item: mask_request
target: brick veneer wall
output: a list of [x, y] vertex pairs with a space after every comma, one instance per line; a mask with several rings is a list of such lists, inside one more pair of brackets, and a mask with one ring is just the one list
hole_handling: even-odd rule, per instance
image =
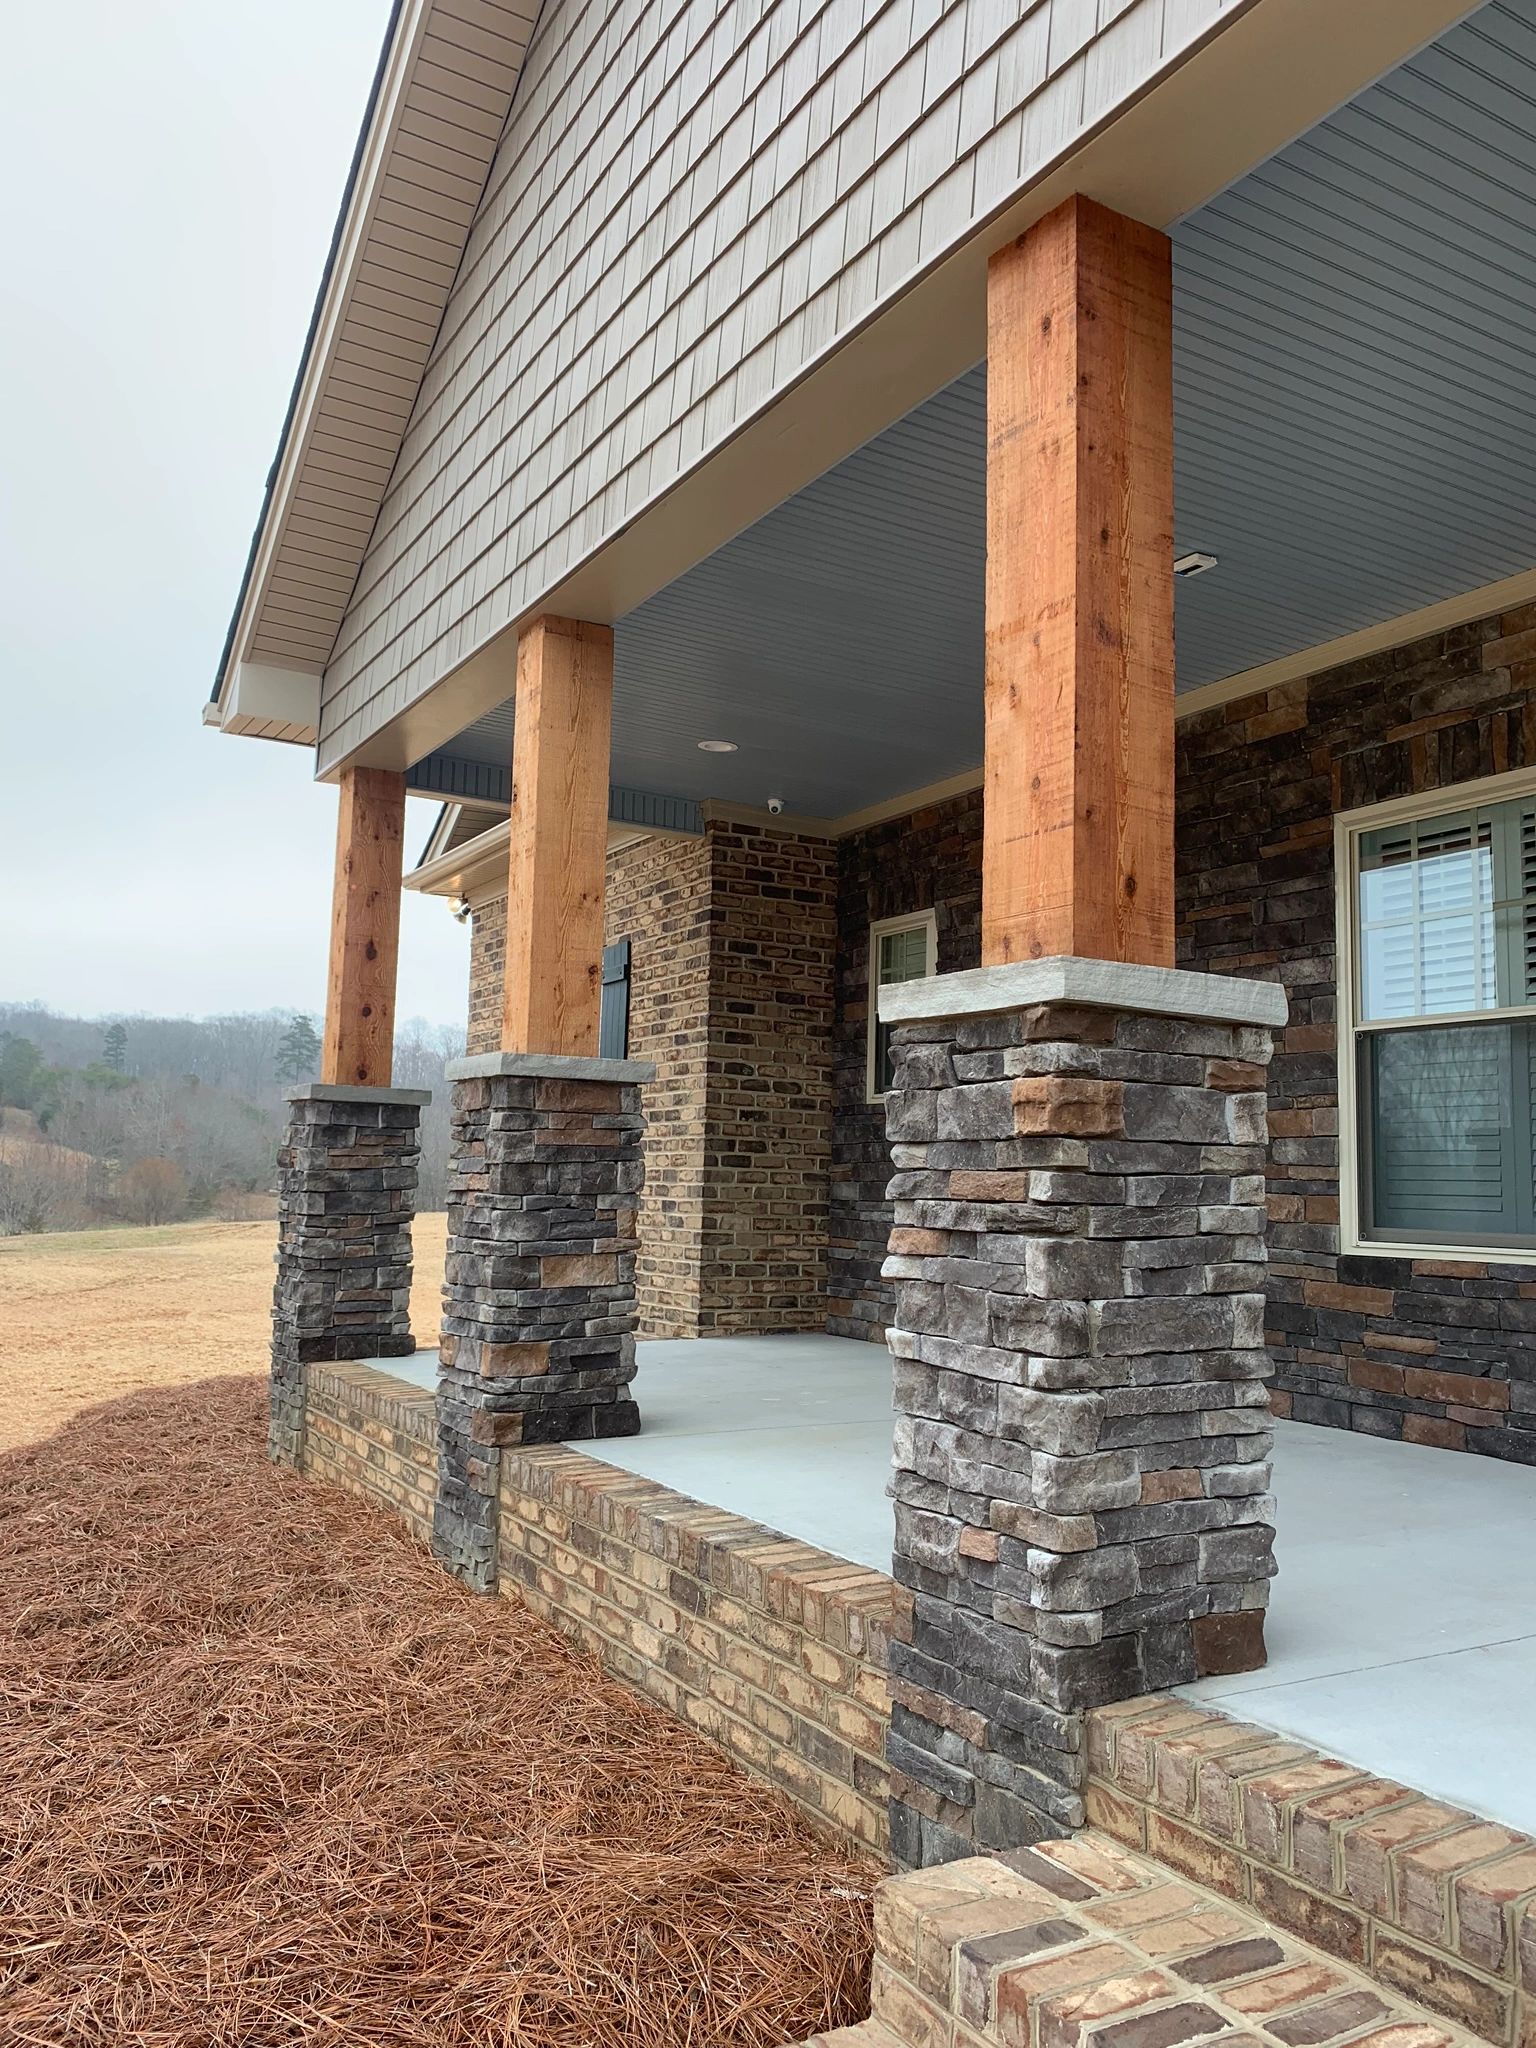
[[888, 1773], [884, 1753], [890, 1709], [886, 1668], [890, 1633], [905, 1603], [891, 1580], [567, 1449], [547, 1448], [504, 1455], [500, 1522], [502, 1589], [519, 1590], [530, 1607], [593, 1649], [607, 1668], [697, 1728], [752, 1773], [775, 1785], [823, 1825], [880, 1854], [886, 1853]]
[[[825, 1327], [827, 1194], [832, 1134], [831, 1106], [835, 853], [826, 841], [715, 819], [697, 839], [652, 838], [610, 853], [607, 865], [606, 940], [630, 940], [630, 1057], [654, 1061], [657, 1075], [644, 1091], [646, 1181], [639, 1214], [639, 1335], [648, 1338]], [[468, 1051], [498, 1048], [507, 900], [502, 896], [476, 906], [472, 941]]]
[[1179, 728], [1177, 844], [1182, 964], [1240, 975], [1274, 975], [1286, 985], [1292, 1009], [1271, 1069], [1269, 1322], [1279, 1410], [1301, 1420], [1536, 1463], [1536, 1266], [1339, 1255], [1338, 1125], [1333, 814], [1536, 764], [1536, 606], [1526, 606], [1194, 716]]
[[1265, 1730], [1169, 1697], [1149, 1697], [1095, 1710], [1088, 1720], [1088, 1811], [1091, 1824], [1204, 1885], [1250, 1906], [1272, 1922], [1493, 2043], [1527, 2043], [1536, 2037], [1536, 1844], [1528, 1835], [1487, 1821]]
[[829, 1178], [832, 1138], [832, 1040], [836, 852], [829, 842], [719, 821], [707, 827], [711, 872], [709, 1037], [703, 1165], [705, 1197], [699, 1328], [706, 1333], [825, 1329]]
[[657, 1074], [643, 1089], [645, 1180], [639, 1209], [637, 1283], [641, 1337], [698, 1335], [704, 1220], [705, 1073], [708, 1048], [708, 990], [710, 935], [709, 849], [703, 839], [651, 839], [611, 853], [607, 863], [606, 940], [630, 940], [629, 1056], [654, 1062]]
[[[890, 1713], [887, 1667], [890, 1638], [908, 1604], [891, 1579], [557, 1445], [500, 1454], [498, 1585], [592, 1649], [606, 1668], [698, 1729], [746, 1769], [776, 1787], [827, 1830], [883, 1856], [888, 1842], [885, 1743]], [[422, 1541], [430, 1541], [439, 1471], [434, 1397], [365, 1365], [309, 1366], [305, 1470], [393, 1510]]]
[[892, 1216], [884, 1194], [892, 1172], [883, 1105], [866, 1101], [869, 1000], [869, 930], [872, 923], [932, 908], [936, 913], [937, 972], [946, 973], [979, 964], [982, 795], [979, 790], [843, 839], [838, 846], [837, 935], [834, 1106], [828, 1259], [828, 1330], [833, 1334], [881, 1341], [894, 1313], [894, 1284], [880, 1279]]
[[[1179, 726], [1177, 842], [1181, 964], [1217, 973], [1278, 978], [1290, 994], [1291, 1016], [1271, 1068], [1269, 1332], [1276, 1366], [1276, 1410], [1299, 1419], [1536, 1464], [1536, 1266], [1339, 1255], [1333, 828], [1335, 812], [1536, 764], [1536, 606], [1528, 606], [1190, 717]], [[891, 1213], [882, 1193], [889, 1176], [881, 1110], [864, 1103], [868, 925], [872, 920], [935, 907], [941, 972], [979, 963], [981, 797], [978, 792], [844, 840], [840, 852], [836, 1107], [829, 1325], [837, 1334], [880, 1336], [891, 1315], [891, 1289], [878, 1279]]]

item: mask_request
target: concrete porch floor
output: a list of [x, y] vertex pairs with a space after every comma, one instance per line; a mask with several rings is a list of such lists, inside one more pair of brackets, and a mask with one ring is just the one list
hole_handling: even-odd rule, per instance
[[[1284, 1422], [1277, 1427], [1278, 1562], [1268, 1626], [1269, 1663], [1263, 1671], [1188, 1687], [1188, 1695], [1533, 1834], [1536, 1826], [1536, 1469]], [[823, 1336], [642, 1342], [636, 1392], [645, 1422], [642, 1436], [577, 1446], [592, 1456], [879, 1570], [889, 1570], [893, 1523], [889, 1500], [890, 1366], [884, 1347]], [[435, 1384], [435, 1353], [374, 1364], [417, 1386]]]

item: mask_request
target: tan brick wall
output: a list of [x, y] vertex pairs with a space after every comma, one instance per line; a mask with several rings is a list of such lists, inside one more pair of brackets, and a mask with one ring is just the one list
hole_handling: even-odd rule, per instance
[[[700, 838], [646, 840], [609, 854], [605, 938], [631, 941], [630, 1055], [656, 1062], [656, 1079], [644, 1090], [646, 1183], [640, 1209], [638, 1282], [641, 1337], [822, 1329], [825, 1325], [827, 1214], [832, 1134], [832, 1049], [835, 853], [828, 842], [715, 821]], [[507, 902], [501, 897], [476, 908], [472, 946], [468, 1044], [471, 1052], [494, 1050], [498, 1043]]]
[[505, 970], [507, 900], [504, 894], [477, 907], [472, 914], [466, 1050], [471, 1056], [500, 1050]]
[[707, 829], [711, 850], [711, 979], [704, 1173], [706, 1192], [700, 1328], [711, 1332], [824, 1329], [831, 1146], [836, 854], [829, 841], [781, 835], [753, 825], [713, 824]]
[[651, 839], [609, 854], [605, 922], [606, 941], [630, 940], [630, 1056], [656, 1062], [656, 1078], [643, 1089], [646, 1179], [638, 1217], [637, 1287], [642, 1338], [698, 1335], [705, 1196], [703, 1162], [708, 1021], [709, 927], [709, 850], [704, 839]]
[[1098, 1709], [1089, 1715], [1089, 1823], [1234, 1900], [1492, 2043], [1536, 2040], [1536, 1842], [1275, 1734], [1163, 1695]]
[[308, 1402], [303, 1471], [395, 1510], [422, 1541], [430, 1540], [437, 1481], [435, 1400], [432, 1393], [408, 1388], [364, 1364], [334, 1364], [309, 1367], [307, 1386]]
[[503, 1454], [500, 1567], [503, 1590], [519, 1590], [532, 1609], [596, 1651], [604, 1666], [705, 1734], [749, 1771], [781, 1790], [823, 1827], [881, 1855], [887, 1848], [887, 1774], [884, 1747], [890, 1711], [886, 1667], [889, 1633], [904, 1598], [891, 1580], [577, 1453], [554, 1446]]
[[[888, 1643], [908, 1601], [892, 1580], [574, 1451], [552, 1447], [502, 1453], [498, 1569], [501, 1589], [594, 1650], [606, 1668], [702, 1732], [746, 1769], [777, 1788], [829, 1831], [881, 1855], [887, 1848]], [[305, 1471], [396, 1511], [422, 1541], [429, 1541], [437, 1481], [435, 1400], [366, 1365], [309, 1367]]]

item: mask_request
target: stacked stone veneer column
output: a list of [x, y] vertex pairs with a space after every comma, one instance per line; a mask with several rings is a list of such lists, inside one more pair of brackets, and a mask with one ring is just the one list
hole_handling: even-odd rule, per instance
[[294, 1092], [284, 1144], [279, 1152], [279, 1242], [273, 1316], [269, 1446], [273, 1459], [297, 1466], [302, 1462], [306, 1411], [306, 1368], [311, 1362], [411, 1355], [415, 1348], [409, 1325], [413, 1220], [417, 1182], [420, 1110], [431, 1097], [423, 1091], [344, 1088], [315, 1083]]
[[[904, 1025], [895, 1032], [896, 1090], [888, 1102], [895, 1214], [886, 1273], [895, 1283], [895, 1575], [914, 1595], [912, 1640], [893, 1645], [893, 1847], [910, 1865], [1062, 1833], [1083, 1822], [1084, 1710], [1211, 1673], [1261, 1665], [1271, 1551], [1270, 1444], [1263, 1323], [1266, 1027], [1057, 1003]], [[1229, 983], [1258, 991], [1250, 1006], [1262, 1017], [1282, 1006], [1278, 989]], [[960, 984], [1033, 972], [1007, 969], [949, 978]], [[1167, 975], [1184, 990], [1213, 978]]]
[[643, 1174], [639, 1083], [654, 1071], [645, 1063], [528, 1055], [490, 1055], [453, 1066], [452, 1150], [438, 1404], [439, 1480], [433, 1547], [468, 1584], [489, 1592], [496, 1585], [496, 1514], [501, 1448], [635, 1434], [640, 1412], [629, 1392], [634, 1373], [636, 1215]]

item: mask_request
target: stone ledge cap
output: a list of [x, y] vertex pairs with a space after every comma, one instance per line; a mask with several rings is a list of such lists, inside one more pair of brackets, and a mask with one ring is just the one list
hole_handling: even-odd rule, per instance
[[354, 1102], [372, 1105], [423, 1106], [431, 1102], [431, 1090], [421, 1090], [312, 1082], [290, 1089], [286, 1096], [287, 1101]]
[[925, 1022], [1000, 1013], [1047, 1003], [1075, 1004], [1207, 1022], [1280, 1026], [1288, 1019], [1288, 995], [1278, 983], [1146, 965], [1057, 955], [1046, 959], [958, 971], [924, 980], [890, 984], [878, 992], [878, 1015], [884, 1023]]
[[468, 1057], [448, 1064], [444, 1073], [450, 1082], [493, 1077], [526, 1077], [633, 1084], [653, 1081], [656, 1072], [655, 1063], [647, 1061], [534, 1053], [495, 1053]]

